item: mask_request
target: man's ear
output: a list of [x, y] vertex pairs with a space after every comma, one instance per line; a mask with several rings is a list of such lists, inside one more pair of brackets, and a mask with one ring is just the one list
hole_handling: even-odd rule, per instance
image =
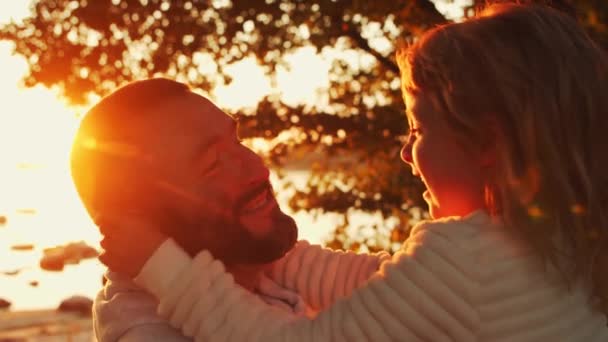
[[484, 144], [481, 149], [480, 154], [480, 166], [485, 168], [488, 167], [494, 166], [496, 163], [496, 156], [497, 152], [496, 149], [496, 145], [492, 144]]
[[484, 128], [484, 132], [482, 132], [479, 154], [479, 160], [481, 168], [488, 168], [496, 165], [503, 135], [496, 120], [492, 117], [485, 119]]

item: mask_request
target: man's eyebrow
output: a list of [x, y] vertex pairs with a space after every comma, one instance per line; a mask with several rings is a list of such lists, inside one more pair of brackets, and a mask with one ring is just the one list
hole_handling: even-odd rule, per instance
[[232, 121], [231, 124], [233, 131], [237, 131], [238, 133], [239, 119], [237, 118], [232, 117]]
[[236, 136], [239, 141], [241, 140], [239, 133], [240, 123], [240, 119], [235, 117], [233, 117], [233, 131], [234, 131]]

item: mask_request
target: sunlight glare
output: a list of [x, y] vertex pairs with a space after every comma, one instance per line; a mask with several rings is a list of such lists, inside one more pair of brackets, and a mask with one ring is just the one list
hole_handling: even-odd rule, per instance
[[463, 8], [472, 4], [474, 2], [471, 0], [431, 0], [434, 4], [439, 12], [443, 14], [447, 19], [457, 21], [462, 21], [465, 14]]
[[5, 0], [0, 6], [0, 23], [7, 23], [11, 21], [19, 22], [24, 18], [30, 14], [29, 5], [32, 2], [29, 0], [13, 0], [7, 1]]
[[254, 57], [248, 57], [225, 68], [226, 73], [233, 78], [232, 84], [217, 87], [214, 92], [219, 107], [235, 110], [242, 108], [246, 108], [250, 109], [254, 108], [262, 98], [270, 93], [271, 87], [270, 82], [256, 61]]
[[58, 100], [56, 93], [42, 86], [25, 89], [17, 85], [27, 70], [27, 64], [23, 58], [10, 55], [11, 46], [7, 43], [0, 43], [0, 62], [3, 67], [3, 76], [0, 82], [0, 91], [4, 108], [11, 108], [0, 113], [0, 154], [3, 158], [0, 162], [3, 166], [14, 165], [18, 163], [37, 163], [54, 164], [67, 162], [68, 154], [78, 121], [73, 110], [68, 110], [65, 104]]
[[[12, 227], [19, 226], [18, 230], [11, 231], [11, 237], [5, 236], [1, 244], [16, 243], [23, 239], [38, 246], [50, 246], [72, 240], [86, 240], [90, 243], [96, 243], [99, 237], [78, 197], [72, 182], [69, 170], [69, 154], [79, 121], [75, 113], [80, 109], [68, 109], [65, 103], [59, 100], [56, 92], [41, 86], [26, 89], [18, 85], [20, 80], [27, 71], [27, 64], [22, 57], [11, 55], [12, 45], [3, 41], [0, 45], [0, 63], [3, 67], [3, 76], [0, 80], [0, 96], [5, 108], [11, 109], [0, 112], [0, 167], [3, 171], [3, 176], [0, 180], [4, 195], [0, 197], [0, 215], [8, 215]], [[19, 213], [29, 208], [36, 208], [35, 216], [30, 218]], [[43, 225], [33, 226], [35, 221], [42, 221]]]
[[327, 102], [327, 97], [321, 95], [329, 89], [329, 77], [330, 63], [317, 53], [313, 47], [304, 47], [285, 57], [285, 59], [289, 66], [289, 69], [279, 66], [277, 72], [277, 87], [280, 91], [282, 101], [291, 106], [315, 103], [319, 105], [323, 105], [327, 103], [319, 103], [323, 98]]

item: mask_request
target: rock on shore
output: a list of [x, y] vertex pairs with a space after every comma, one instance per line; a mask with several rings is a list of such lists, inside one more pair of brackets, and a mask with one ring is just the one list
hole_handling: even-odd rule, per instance
[[0, 309], [9, 309], [12, 304], [11, 302], [0, 298]]
[[40, 267], [45, 270], [52, 271], [61, 271], [66, 264], [78, 264], [82, 259], [94, 258], [98, 256], [98, 251], [94, 248], [87, 245], [83, 242], [79, 242], [75, 243], [69, 243], [68, 245], [55, 247], [44, 250], [44, 254], [40, 262]]
[[84, 316], [90, 316], [91, 314], [93, 302], [90, 298], [82, 296], [73, 296], [68, 298], [61, 302], [58, 308], [58, 311], [63, 312], [72, 312], [77, 313]]

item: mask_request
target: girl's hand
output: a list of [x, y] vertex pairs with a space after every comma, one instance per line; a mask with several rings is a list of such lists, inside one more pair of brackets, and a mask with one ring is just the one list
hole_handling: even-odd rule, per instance
[[95, 221], [104, 236], [100, 244], [104, 250], [98, 259], [110, 269], [133, 278], [137, 276], [146, 262], [163, 242], [168, 238], [151, 221], [144, 219], [140, 216], [129, 215], [121, 216], [111, 216], [103, 215], [95, 218]]

